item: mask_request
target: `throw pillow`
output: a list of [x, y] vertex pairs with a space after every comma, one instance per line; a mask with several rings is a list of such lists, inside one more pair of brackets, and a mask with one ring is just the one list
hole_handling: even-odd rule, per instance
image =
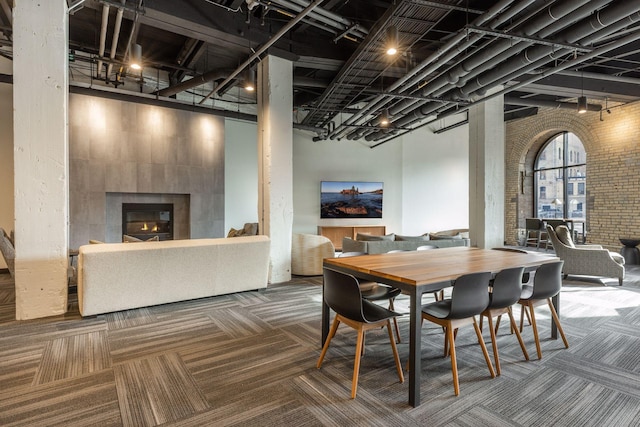
[[560, 241], [561, 242], [567, 246], [574, 248], [575, 246], [572, 240], [570, 231], [569, 230], [566, 226], [560, 225], [562, 226], [558, 226], [555, 230], [557, 236]]
[[102, 241], [90, 239], [89, 242], [91, 244], [103, 244], [104, 242]]
[[430, 240], [429, 235], [411, 236], [396, 235], [395, 238], [396, 241], [428, 241]]
[[147, 242], [155, 241], [159, 241], [159, 236], [154, 236], [146, 240], [144, 240], [131, 236], [127, 235], [123, 235], [123, 242], [126, 243], [133, 243], [146, 241]]
[[395, 239], [395, 234], [390, 234], [382, 236], [377, 236], [366, 234], [357, 233], [356, 238], [356, 240], [361, 241], [394, 241]]

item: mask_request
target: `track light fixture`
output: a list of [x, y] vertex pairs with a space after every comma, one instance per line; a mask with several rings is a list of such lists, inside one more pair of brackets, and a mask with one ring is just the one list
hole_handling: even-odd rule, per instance
[[134, 44], [132, 47], [131, 52], [131, 56], [130, 67], [135, 70], [139, 70], [142, 68], [141, 49], [142, 49], [140, 44]]
[[244, 78], [243, 76], [244, 84], [244, 89], [250, 92], [254, 91], [255, 89], [255, 76], [254, 72], [252, 68], [247, 68], [244, 73]]
[[381, 115], [380, 118], [380, 125], [384, 127], [388, 126], [390, 122], [390, 119], [389, 112], [386, 108]]
[[396, 54], [399, 48], [398, 41], [399, 37], [398, 36], [398, 29], [394, 26], [389, 26], [386, 31], [386, 53], [391, 56]]
[[578, 113], [582, 114], [587, 112], [587, 98], [584, 96], [580, 96], [578, 99], [577, 107], [578, 111]]

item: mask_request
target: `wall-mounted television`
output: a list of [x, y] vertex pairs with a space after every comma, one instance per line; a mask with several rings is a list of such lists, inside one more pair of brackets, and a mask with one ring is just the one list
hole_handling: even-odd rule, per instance
[[382, 218], [383, 196], [383, 182], [341, 181], [321, 181], [321, 218]]

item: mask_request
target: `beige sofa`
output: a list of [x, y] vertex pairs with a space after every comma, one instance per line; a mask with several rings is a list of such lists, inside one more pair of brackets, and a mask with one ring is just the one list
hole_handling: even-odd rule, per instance
[[78, 261], [78, 297], [81, 316], [87, 316], [154, 305], [231, 293], [266, 288], [268, 279], [270, 252], [270, 239], [265, 236], [247, 236], [238, 238], [175, 240], [155, 242], [95, 244], [80, 246]]

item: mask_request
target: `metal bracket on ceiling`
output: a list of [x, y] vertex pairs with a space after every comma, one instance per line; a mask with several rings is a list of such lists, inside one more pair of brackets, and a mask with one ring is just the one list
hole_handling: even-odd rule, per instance
[[82, 5], [86, 0], [69, 0], [67, 1], [68, 9], [67, 13], [70, 14], [74, 14], [77, 8], [81, 7]]

